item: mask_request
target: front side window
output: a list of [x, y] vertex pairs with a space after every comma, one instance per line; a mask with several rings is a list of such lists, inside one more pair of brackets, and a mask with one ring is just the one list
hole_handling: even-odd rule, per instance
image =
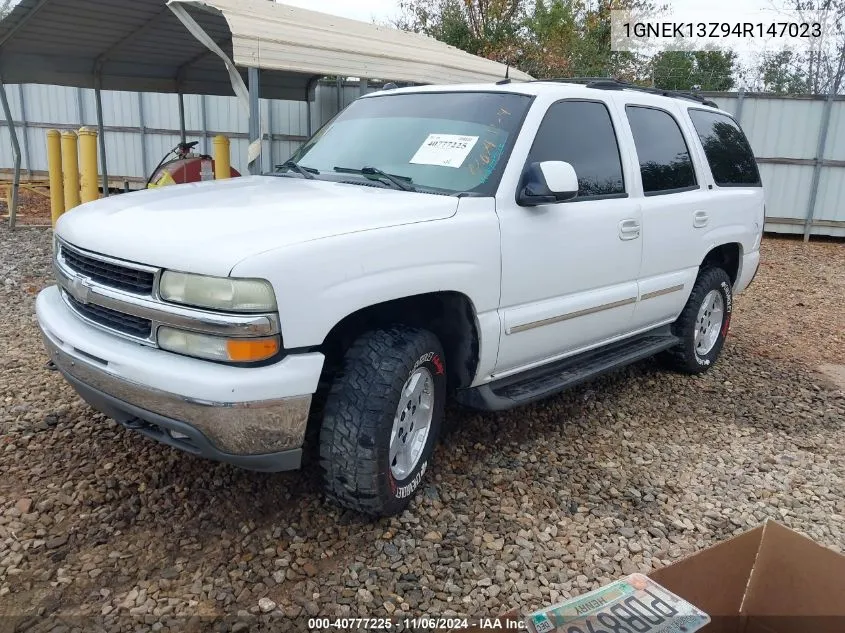
[[331, 179], [348, 178], [365, 169], [373, 176], [370, 167], [386, 173], [418, 190], [453, 194], [467, 192], [493, 196], [525, 115], [532, 101], [532, 96], [497, 92], [454, 92], [450, 93], [412, 93], [376, 96], [355, 101], [332, 120], [293, 156], [292, 160], [315, 177]]
[[690, 109], [689, 113], [694, 126], [703, 146], [715, 183], [720, 186], [761, 186], [760, 176], [752, 150], [744, 134], [734, 120], [720, 113], [694, 109]]
[[690, 154], [681, 130], [673, 116], [662, 110], [647, 107], [627, 106], [626, 110], [640, 164], [644, 192], [647, 196], [687, 190], [696, 187], [696, 179]]
[[599, 196], [625, 196], [625, 191], [621, 160], [616, 136], [608, 110], [603, 103], [584, 101], [565, 101], [552, 104], [540, 126], [527, 162], [564, 161], [572, 165], [578, 178], [579, 190], [576, 200]]

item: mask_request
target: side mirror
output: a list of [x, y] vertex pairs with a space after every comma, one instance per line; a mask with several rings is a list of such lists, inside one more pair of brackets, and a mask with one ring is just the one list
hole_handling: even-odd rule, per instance
[[545, 161], [530, 164], [523, 175], [519, 192], [517, 196], [517, 203], [521, 206], [534, 206], [564, 202], [577, 196], [579, 187], [576, 173], [571, 164], [561, 161]]

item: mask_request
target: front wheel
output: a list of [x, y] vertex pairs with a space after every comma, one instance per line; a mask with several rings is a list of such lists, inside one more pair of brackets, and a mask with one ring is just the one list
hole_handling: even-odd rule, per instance
[[419, 487], [428, 468], [439, 433], [444, 411], [446, 391], [446, 375], [442, 347], [436, 336], [425, 330], [403, 326], [395, 326], [387, 329], [368, 332], [355, 341], [345, 355], [342, 369], [334, 380], [326, 401], [320, 436], [320, 459], [327, 496], [342, 506], [371, 515], [392, 516], [404, 510]]
[[699, 274], [685, 308], [672, 327], [674, 333], [680, 340], [679, 344], [662, 355], [669, 366], [684, 373], [697, 374], [708, 370], [719, 357], [729, 330], [733, 304], [732, 288], [730, 279], [726, 272], [719, 268], [707, 268]]

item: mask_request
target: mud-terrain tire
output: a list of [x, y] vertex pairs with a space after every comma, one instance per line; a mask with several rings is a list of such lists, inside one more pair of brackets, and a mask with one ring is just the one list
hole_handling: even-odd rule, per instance
[[335, 377], [326, 400], [319, 442], [320, 460], [326, 494], [331, 501], [350, 509], [374, 516], [391, 516], [404, 511], [428, 471], [441, 426], [446, 395], [446, 374], [444, 354], [438, 338], [426, 330], [404, 326], [393, 326], [386, 329], [367, 332], [355, 341], [346, 353], [340, 370]]
[[700, 272], [687, 303], [681, 314], [672, 327], [672, 331], [680, 340], [679, 345], [668, 350], [661, 355], [661, 360], [671, 368], [684, 373], [697, 374], [707, 371], [717, 360], [722, 350], [729, 329], [733, 303], [732, 288], [730, 278], [723, 269], [711, 267]]

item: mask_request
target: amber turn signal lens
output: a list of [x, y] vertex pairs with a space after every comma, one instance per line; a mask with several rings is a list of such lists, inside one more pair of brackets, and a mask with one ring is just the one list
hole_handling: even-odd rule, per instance
[[268, 359], [276, 355], [279, 350], [279, 341], [277, 337], [259, 339], [233, 339], [227, 340], [226, 345], [229, 358], [232, 362], [256, 362]]

